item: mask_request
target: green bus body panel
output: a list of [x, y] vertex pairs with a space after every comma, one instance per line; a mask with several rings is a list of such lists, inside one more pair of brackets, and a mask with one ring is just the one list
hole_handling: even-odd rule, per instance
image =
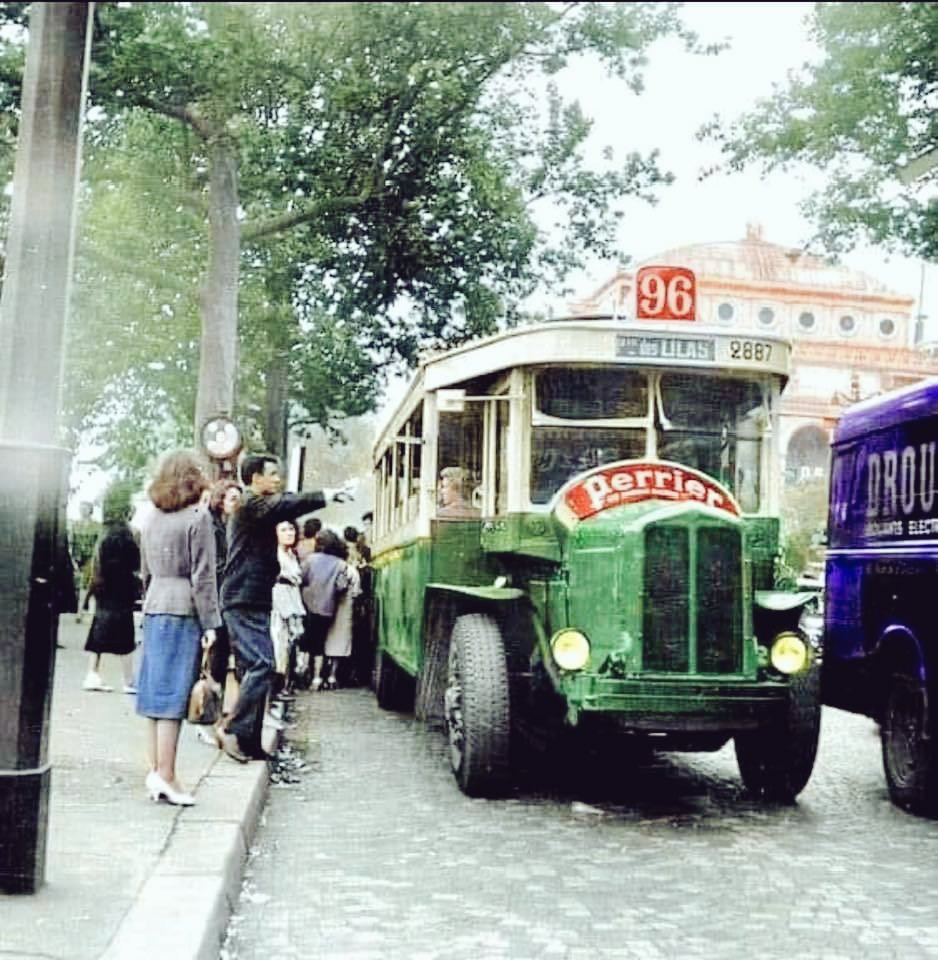
[[743, 521], [746, 527], [747, 547], [748, 555], [752, 565], [753, 587], [758, 590], [771, 589], [775, 581], [775, 560], [779, 552], [780, 536], [780, 521], [778, 517], [746, 517]]
[[481, 544], [483, 549], [490, 553], [509, 553], [559, 563], [562, 558], [562, 548], [561, 537], [551, 515], [539, 514], [511, 514], [484, 522], [481, 533]]
[[423, 615], [423, 596], [431, 565], [431, 546], [428, 540], [415, 540], [409, 543], [398, 546], [374, 559], [375, 573], [374, 586], [376, 630], [381, 646], [408, 672], [415, 674], [419, 666], [419, 649], [421, 642]]
[[[377, 629], [379, 643], [409, 674], [416, 675], [421, 665], [423, 653], [422, 633], [426, 590], [430, 582], [456, 589], [460, 587], [475, 591], [482, 586], [490, 586], [501, 571], [481, 546], [480, 537], [481, 520], [434, 521], [431, 539], [416, 539], [383, 552], [374, 558]], [[490, 598], [507, 600], [512, 598]]]

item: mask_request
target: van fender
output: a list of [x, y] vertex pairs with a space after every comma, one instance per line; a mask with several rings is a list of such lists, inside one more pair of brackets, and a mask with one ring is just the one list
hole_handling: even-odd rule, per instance
[[870, 652], [877, 661], [893, 669], [901, 669], [906, 671], [917, 679], [923, 688], [927, 687], [928, 680], [925, 652], [916, 634], [904, 624], [890, 624], [881, 633]]
[[[443, 722], [443, 694], [447, 681], [450, 640], [455, 622], [459, 616], [470, 613], [488, 613], [503, 625], [520, 613], [527, 614], [532, 607], [527, 592], [518, 588], [494, 585], [484, 586], [457, 585], [431, 582], [426, 585], [424, 601], [422, 658], [418, 672], [414, 711], [417, 719], [427, 722]], [[511, 638], [505, 635], [505, 641], [510, 642]]]
[[[932, 705], [929, 693], [934, 684], [929, 682], [925, 652], [921, 643], [915, 633], [904, 624], [893, 624], [886, 627], [881, 633], [871, 651], [871, 655], [883, 668], [880, 672], [884, 681], [889, 680], [895, 671], [903, 671], [918, 681], [921, 690], [923, 715], [923, 739], [931, 739], [931, 709]], [[885, 696], [885, 689], [880, 692]]]

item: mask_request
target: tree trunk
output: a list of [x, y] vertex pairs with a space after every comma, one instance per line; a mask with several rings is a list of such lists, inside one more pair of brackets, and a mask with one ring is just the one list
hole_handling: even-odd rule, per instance
[[285, 352], [278, 350], [274, 355], [270, 368], [267, 372], [266, 389], [266, 399], [265, 440], [269, 451], [277, 455], [285, 462], [287, 455], [287, 414], [289, 365], [288, 358]]
[[195, 414], [196, 443], [201, 428], [207, 420], [219, 415], [233, 415], [238, 347], [238, 288], [240, 261], [240, 226], [237, 218], [238, 196], [237, 155], [236, 144], [225, 135], [213, 137], [207, 144], [210, 170], [209, 197], [210, 249], [208, 268], [201, 294], [202, 329], [199, 376]]

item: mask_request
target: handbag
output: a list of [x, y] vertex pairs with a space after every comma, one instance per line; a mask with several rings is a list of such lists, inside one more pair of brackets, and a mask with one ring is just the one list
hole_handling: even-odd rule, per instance
[[188, 703], [187, 721], [192, 724], [209, 725], [217, 723], [221, 718], [223, 693], [221, 685], [211, 676], [209, 665], [209, 647], [203, 651], [199, 676], [191, 690]]

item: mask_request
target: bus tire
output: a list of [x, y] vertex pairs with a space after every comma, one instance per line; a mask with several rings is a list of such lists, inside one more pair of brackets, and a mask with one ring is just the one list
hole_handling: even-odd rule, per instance
[[461, 790], [469, 796], [494, 796], [503, 792], [508, 776], [510, 761], [510, 707], [508, 670], [501, 631], [493, 618], [485, 614], [468, 614], [456, 618], [451, 637], [444, 705], [451, 768]]
[[894, 804], [915, 814], [933, 817], [938, 816], [938, 745], [925, 728], [925, 699], [921, 684], [909, 673], [897, 672], [891, 676], [882, 718], [881, 737], [883, 764], [890, 799]]
[[403, 711], [409, 709], [411, 705], [408, 700], [409, 679], [404, 672], [385, 651], [379, 649], [376, 654], [375, 663], [375, 692], [378, 705], [381, 709], [391, 711]]
[[816, 757], [820, 728], [820, 716], [821, 710], [819, 668], [815, 663], [807, 672], [790, 680], [788, 704], [782, 719], [761, 729], [737, 734], [735, 738], [735, 750], [741, 777], [748, 792], [757, 798], [776, 803], [792, 803], [810, 779]]

